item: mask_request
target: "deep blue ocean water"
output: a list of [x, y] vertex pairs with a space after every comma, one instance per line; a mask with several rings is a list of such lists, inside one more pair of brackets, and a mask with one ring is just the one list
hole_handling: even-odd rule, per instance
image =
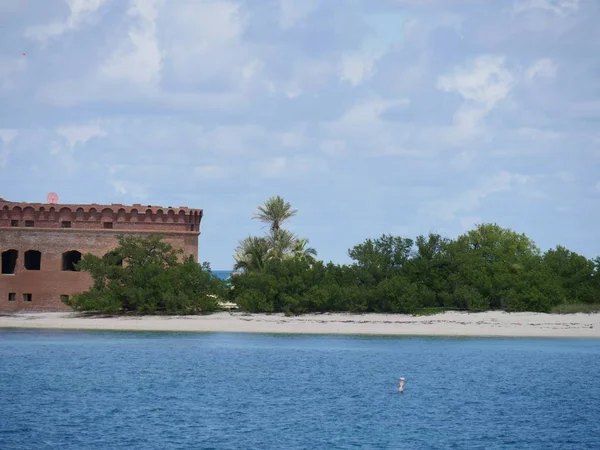
[[[468, 449], [600, 449], [600, 340], [405, 338], [207, 333], [203, 334], [130, 332], [0, 331], [0, 449], [164, 449], [171, 448], [218, 449], [418, 449], [441, 448]], [[406, 394], [397, 393], [398, 376], [406, 376]]]

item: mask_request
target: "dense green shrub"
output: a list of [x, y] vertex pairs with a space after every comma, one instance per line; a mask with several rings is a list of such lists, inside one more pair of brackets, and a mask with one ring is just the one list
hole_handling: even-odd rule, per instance
[[527, 311], [550, 312], [559, 305], [569, 304], [598, 303], [600, 296], [600, 259], [591, 261], [561, 247], [542, 253], [528, 237], [494, 224], [483, 224], [453, 240], [443, 238], [438, 235], [419, 236], [414, 240], [385, 235], [377, 239], [369, 239], [349, 250], [349, 256], [355, 261], [349, 265], [324, 264], [320, 261], [296, 258], [272, 259], [256, 270], [249, 270], [233, 278], [230, 298], [243, 309], [254, 312], [284, 312], [290, 314], [333, 311], [413, 313], [451, 309], [477, 311], [493, 309], [512, 311]]
[[134, 311], [138, 313], [154, 313], [158, 312], [184, 314], [214, 311], [218, 306], [218, 300], [226, 295], [224, 283], [210, 272], [209, 264], [200, 265], [190, 259], [180, 262], [181, 252], [175, 250], [158, 236], [139, 238], [128, 236], [119, 236], [119, 247], [101, 258], [90, 254], [85, 254], [77, 266], [80, 270], [88, 272], [92, 276], [93, 284], [91, 289], [63, 301], [77, 311], [120, 312]]

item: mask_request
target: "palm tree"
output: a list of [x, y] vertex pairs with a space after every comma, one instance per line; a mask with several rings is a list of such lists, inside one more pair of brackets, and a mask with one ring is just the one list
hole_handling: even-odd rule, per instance
[[276, 232], [280, 230], [283, 222], [294, 216], [297, 212], [297, 210], [293, 209], [289, 202], [285, 202], [283, 198], [279, 196], [275, 196], [268, 199], [263, 206], [258, 206], [258, 211], [253, 218], [256, 218], [263, 222], [269, 224], [272, 232]]
[[284, 229], [280, 229], [271, 232], [267, 237], [270, 247], [269, 254], [269, 258], [280, 260], [284, 259], [288, 255], [292, 253], [297, 239], [293, 233]]
[[307, 247], [309, 242], [309, 240], [305, 238], [297, 238], [292, 252], [294, 258], [297, 258], [302, 260], [305, 259], [311, 262], [315, 260], [317, 253], [316, 249], [311, 247]]
[[234, 270], [243, 270], [247, 272], [254, 271], [259, 271], [263, 269], [269, 256], [270, 247], [270, 243], [268, 239], [264, 237], [259, 237], [249, 236], [240, 242], [236, 249]]
[[234, 270], [244, 270], [245, 272], [262, 271], [269, 260], [279, 260], [294, 258], [314, 262], [317, 254], [316, 250], [308, 246], [309, 241], [303, 238], [299, 238], [291, 232], [281, 227], [284, 222], [296, 214], [298, 210], [292, 209], [291, 204], [286, 202], [279, 195], [268, 199], [263, 206], [259, 206], [254, 217], [270, 225], [270, 231], [265, 237], [248, 237], [241, 241], [236, 249]]

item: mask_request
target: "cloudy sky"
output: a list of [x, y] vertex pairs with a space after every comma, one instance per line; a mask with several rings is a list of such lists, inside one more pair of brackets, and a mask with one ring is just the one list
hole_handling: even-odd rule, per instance
[[60, 193], [61, 203], [139, 203], [204, 208], [199, 260], [208, 260], [214, 269], [229, 269], [238, 239], [264, 231], [252, 216], [255, 207], [272, 195], [281, 195], [300, 211], [289, 227], [309, 240], [325, 261], [348, 262], [347, 249], [367, 238], [387, 233], [409, 237], [436, 231], [451, 238], [481, 222], [494, 222], [527, 234], [544, 250], [560, 243], [591, 258], [600, 254], [600, 26], [600, 1], [593, 0], [0, 0], [0, 196], [15, 201], [44, 202], [48, 190]]

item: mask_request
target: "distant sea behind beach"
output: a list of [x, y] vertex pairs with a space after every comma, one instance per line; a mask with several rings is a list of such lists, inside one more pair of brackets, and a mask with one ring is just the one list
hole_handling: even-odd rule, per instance
[[216, 275], [218, 277], [225, 280], [226, 279], [231, 275], [232, 271], [230, 270], [212, 270], [212, 273]]
[[[432, 448], [483, 449], [600, 449], [600, 382], [600, 341], [582, 339], [510, 339], [410, 338], [202, 333], [106, 332], [0, 330], [0, 412], [0, 447], [4, 449], [163, 449], [168, 448], [211, 449], [428, 449]], [[397, 392], [398, 377], [406, 376], [406, 391], [402, 395]]]

